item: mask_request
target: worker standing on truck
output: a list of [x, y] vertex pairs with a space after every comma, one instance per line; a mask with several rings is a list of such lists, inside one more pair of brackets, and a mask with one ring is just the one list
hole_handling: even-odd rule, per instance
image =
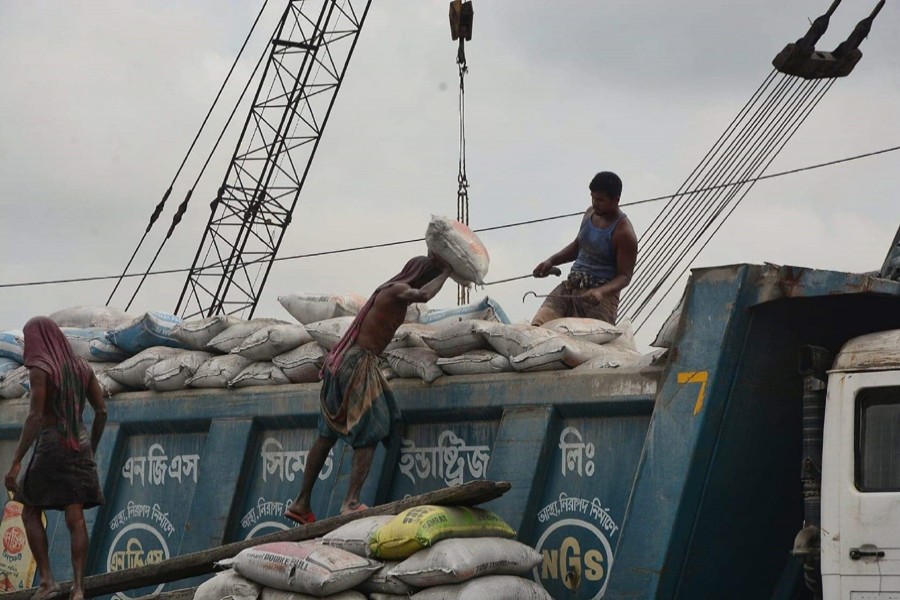
[[615, 325], [620, 292], [630, 283], [637, 257], [637, 238], [631, 223], [619, 207], [623, 181], [614, 173], [606, 171], [595, 174], [589, 185], [592, 206], [585, 212], [578, 234], [574, 241], [535, 267], [533, 275], [540, 278], [546, 277], [554, 266], [575, 261], [567, 279], [553, 290], [533, 317], [532, 325], [539, 326], [554, 319], [565, 317], [577, 317], [596, 318]]
[[[88, 535], [82, 510], [103, 504], [104, 499], [97, 472], [94, 456], [106, 423], [106, 407], [98, 381], [85, 359], [75, 356], [61, 329], [48, 317], [34, 317], [24, 326], [24, 364], [29, 368], [30, 384], [30, 406], [13, 459], [12, 465], [5, 478], [6, 489], [14, 492], [14, 499], [23, 504], [22, 518], [28, 543], [36, 562], [40, 577], [40, 586], [31, 599], [42, 600], [60, 591], [50, 568], [47, 536], [41, 520], [42, 510], [63, 510], [70, 534], [73, 575], [70, 599], [82, 600], [84, 596], [83, 579], [88, 547]], [[87, 401], [94, 409], [94, 420], [89, 433], [81, 417]], [[22, 480], [18, 480], [24, 455], [36, 440], [35, 448]]]
[[412, 258], [399, 274], [376, 289], [339, 342], [326, 356], [322, 372], [323, 381], [320, 396], [319, 436], [309, 452], [302, 487], [297, 497], [284, 513], [285, 517], [302, 524], [314, 522], [315, 518], [310, 506], [311, 492], [332, 447], [340, 437], [354, 449], [349, 486], [340, 514], [367, 509], [359, 500], [362, 486], [370, 470], [377, 442], [389, 443], [400, 420], [400, 412], [386, 380], [379, 370], [378, 359], [405, 318], [408, 306], [415, 302], [427, 302], [437, 294], [451, 273], [450, 266], [434, 254]]

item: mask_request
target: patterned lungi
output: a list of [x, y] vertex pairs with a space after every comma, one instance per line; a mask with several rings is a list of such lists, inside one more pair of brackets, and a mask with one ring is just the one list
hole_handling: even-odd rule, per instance
[[79, 433], [79, 450], [75, 451], [61, 445], [59, 433], [56, 427], [46, 427], [39, 432], [34, 451], [20, 483], [15, 499], [25, 505], [45, 509], [63, 510], [67, 505], [80, 504], [86, 509], [103, 504], [104, 499], [90, 442], [90, 433], [82, 427]]
[[396, 433], [401, 417], [399, 408], [387, 382], [379, 368], [378, 357], [371, 352], [358, 346], [353, 346], [344, 356], [336, 374], [332, 375], [326, 368], [320, 394], [321, 408], [318, 429], [321, 436], [330, 439], [342, 438], [353, 448], [372, 446], [381, 441], [386, 445]]

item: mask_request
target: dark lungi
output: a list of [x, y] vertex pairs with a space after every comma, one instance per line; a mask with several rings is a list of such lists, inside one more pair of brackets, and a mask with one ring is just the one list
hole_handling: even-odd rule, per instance
[[35, 448], [16, 495], [15, 499], [25, 505], [45, 509], [63, 510], [67, 505], [80, 504], [86, 509], [103, 504], [104, 499], [90, 442], [90, 435], [83, 427], [79, 433], [79, 449], [75, 451], [63, 446], [60, 442], [59, 431], [54, 427], [48, 427], [41, 430], [35, 443]]

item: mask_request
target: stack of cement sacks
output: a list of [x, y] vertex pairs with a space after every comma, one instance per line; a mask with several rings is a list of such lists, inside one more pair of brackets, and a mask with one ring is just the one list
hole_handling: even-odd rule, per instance
[[483, 509], [460, 507], [419, 506], [395, 516], [364, 517], [341, 527], [316, 540], [264, 544], [243, 550], [235, 557], [219, 564], [230, 568], [204, 583], [195, 591], [194, 600], [309, 600], [313, 598], [328, 598], [340, 600], [550, 600], [543, 587], [526, 577], [541, 563], [541, 555], [532, 548], [514, 540], [515, 532], [496, 515]]

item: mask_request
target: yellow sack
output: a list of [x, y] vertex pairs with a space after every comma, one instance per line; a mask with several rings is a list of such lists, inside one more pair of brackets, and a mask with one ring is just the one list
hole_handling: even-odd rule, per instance
[[370, 538], [369, 546], [373, 556], [388, 560], [404, 560], [416, 552], [446, 538], [487, 537], [514, 538], [517, 533], [497, 515], [487, 510], [467, 507], [450, 507], [425, 505], [406, 510], [399, 514], [391, 521], [377, 529]]

